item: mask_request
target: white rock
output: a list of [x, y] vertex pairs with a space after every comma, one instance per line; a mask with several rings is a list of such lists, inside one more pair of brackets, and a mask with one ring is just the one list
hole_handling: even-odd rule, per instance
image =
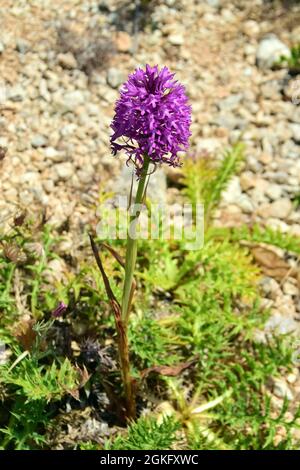
[[57, 58], [58, 62], [63, 68], [68, 69], [73, 69], [77, 68], [77, 62], [74, 56], [71, 52], [66, 52], [68, 53], [60, 53]]
[[243, 27], [243, 31], [247, 36], [251, 37], [255, 37], [259, 34], [260, 30], [259, 23], [253, 20], [248, 20], [244, 23]]
[[283, 290], [284, 294], [291, 296], [298, 296], [299, 292], [299, 289], [295, 285], [288, 281], [286, 281], [283, 286]]
[[271, 184], [266, 188], [265, 192], [268, 197], [272, 200], [276, 200], [280, 198], [282, 194], [282, 190], [281, 186], [275, 184]]
[[296, 368], [294, 368], [291, 373], [288, 374], [286, 378], [287, 382], [291, 384], [295, 383], [297, 380], [299, 374], [298, 373], [298, 369]]
[[242, 173], [240, 177], [240, 184], [243, 191], [247, 191], [247, 190], [256, 186], [256, 175], [252, 172], [249, 171]]
[[201, 152], [205, 151], [212, 154], [219, 150], [222, 146], [222, 142], [218, 139], [214, 138], [204, 138], [199, 140], [197, 143], [197, 152], [201, 153]]
[[298, 224], [295, 224], [291, 225], [290, 229], [290, 233], [299, 237], [300, 237], [300, 225]]
[[290, 49], [272, 33], [261, 40], [258, 46], [256, 53], [256, 63], [259, 68], [271, 68], [279, 60], [281, 56], [290, 56]]
[[293, 123], [289, 125], [291, 129], [293, 134], [293, 138], [295, 142], [300, 143], [300, 124]]
[[61, 153], [56, 150], [55, 148], [51, 147], [46, 147], [44, 150], [44, 154], [46, 158], [54, 162], [60, 162], [64, 159]]
[[175, 34], [171, 34], [168, 38], [169, 43], [175, 46], [180, 46], [184, 44], [184, 38], [182, 34], [178, 33], [173, 33]]
[[40, 179], [40, 173], [39, 173], [35, 171], [29, 171], [25, 173], [20, 177], [20, 181], [21, 183], [25, 183], [36, 184]]
[[232, 204], [237, 204], [240, 199], [242, 194], [240, 184], [239, 178], [236, 176], [231, 179], [231, 180], [226, 190], [224, 192], [223, 190], [222, 198], [225, 203]]
[[83, 93], [79, 90], [74, 90], [76, 91], [68, 92], [66, 93], [63, 98], [63, 103], [67, 111], [72, 111], [78, 106], [84, 103], [85, 101], [85, 97]]
[[289, 231], [290, 226], [283, 221], [275, 218], [270, 218], [272, 217], [268, 218], [267, 218], [265, 222], [266, 226], [276, 231], [280, 231], [284, 233], [290, 232]]
[[284, 380], [279, 378], [274, 378], [273, 381], [273, 393], [279, 398], [287, 398], [288, 400], [292, 400], [293, 398], [293, 394], [292, 392]]
[[44, 135], [38, 134], [32, 138], [31, 143], [32, 147], [37, 148], [41, 147], [45, 147], [47, 144], [47, 139]]

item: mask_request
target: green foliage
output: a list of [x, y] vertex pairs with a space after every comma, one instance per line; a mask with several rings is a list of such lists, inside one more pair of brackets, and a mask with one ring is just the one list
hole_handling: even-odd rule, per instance
[[[106, 449], [137, 450], [181, 448], [192, 449], [286, 449], [297, 448], [292, 432], [299, 424], [299, 410], [294, 410], [292, 419], [287, 417], [288, 401], [276, 413], [266, 387], [271, 377], [279, 376], [291, 367], [293, 347], [287, 338], [273, 339], [264, 344], [256, 343], [254, 333], [263, 326], [268, 313], [261, 308], [258, 287], [259, 273], [245, 244], [266, 243], [300, 255], [300, 238], [258, 226], [229, 229], [216, 229], [209, 224], [223, 192], [243, 161], [243, 146], [236, 144], [217, 165], [209, 157], [186, 161], [184, 166], [183, 193], [194, 204], [203, 200], [207, 218], [205, 244], [201, 250], [186, 251], [184, 241], [144, 240], [139, 243], [137, 285], [134, 301], [134, 311], [130, 320], [129, 333], [133, 375], [138, 380], [140, 370], [156, 365], [176, 365], [194, 359], [193, 364], [173, 380], [154, 373], [149, 374], [139, 389], [140, 403], [148, 403], [155, 396], [153, 405], [165, 403], [173, 416], [162, 420], [158, 410], [141, 418], [124, 432], [118, 428], [116, 437], [105, 445]], [[55, 258], [57, 236], [48, 225], [34, 231], [26, 224], [1, 237], [3, 245], [0, 255], [0, 340], [13, 352], [7, 364], [0, 366], [0, 399], [4, 404], [0, 419], [1, 447], [7, 449], [42, 449], [47, 447], [49, 423], [58, 416], [66, 398], [78, 390], [81, 378], [76, 362], [81, 359], [78, 349], [82, 340], [80, 329], [83, 325], [84, 337], [90, 335], [112, 350], [113, 360], [117, 358], [114, 335], [114, 320], [99, 271], [91, 259], [88, 249], [80, 268], [71, 267], [63, 282], [50, 285], [46, 275], [48, 261]], [[109, 390], [119, 394], [120, 378], [115, 370], [103, 374], [91, 367], [91, 378], [80, 395], [80, 406], [86, 406], [81, 397], [92, 395], [93, 385], [99, 384], [99, 393]], [[115, 260], [106, 251], [101, 253], [106, 272], [117, 298], [121, 298], [123, 271]], [[25, 312], [35, 323], [33, 327], [36, 337], [28, 351], [24, 350], [14, 332], [15, 326]], [[52, 329], [66, 327], [75, 348], [74, 355], [60, 355]], [[68, 304], [68, 313], [63, 320], [49, 320], [50, 313], [60, 300]], [[99, 444], [91, 439], [88, 443], [74, 443], [74, 448], [86, 450], [99, 449]], [[29, 253], [27, 244], [38, 243], [42, 248], [42, 257]], [[124, 256], [124, 241], [112, 241], [114, 248]], [[4, 249], [6, 245], [11, 246], [20, 259], [8, 257]], [[200, 408], [215, 401], [217, 405], [203, 413], [196, 412]], [[282, 441], [277, 440], [279, 428], [284, 431]], [[20, 260], [22, 253], [26, 254], [26, 259]]]
[[179, 428], [179, 424], [172, 418], [165, 418], [160, 425], [154, 417], [148, 416], [150, 417], [142, 417], [136, 422], [132, 424], [129, 428], [126, 436], [120, 436], [115, 439], [113, 443], [107, 443], [106, 449], [111, 450], [169, 450], [176, 443], [176, 432]]
[[177, 293], [182, 303], [182, 314], [177, 317], [177, 334], [186, 347], [199, 355], [199, 362], [198, 366], [201, 371], [201, 383], [214, 387], [218, 376], [224, 369], [224, 364], [233, 364], [237, 358], [237, 350], [242, 339], [241, 335], [246, 338], [251, 337], [254, 327], [259, 327], [262, 323], [264, 316], [260, 310], [255, 294], [255, 282], [257, 278], [257, 273], [246, 250], [233, 246], [226, 242], [216, 244], [216, 242], [207, 243], [198, 258], [201, 262], [198, 274], [181, 286]]
[[153, 313], [142, 313], [142, 311], [138, 311], [138, 313], [132, 316], [129, 328], [129, 337], [132, 353], [135, 357], [135, 361], [138, 371], [154, 365], [165, 365], [173, 363], [176, 360], [180, 360], [175, 352], [175, 348], [176, 338], [174, 337], [174, 333], [153, 317]]
[[293, 199], [293, 201], [295, 208], [299, 208], [300, 206], [300, 192], [298, 193], [297, 193]]
[[94, 443], [89, 441], [89, 442], [80, 443], [79, 447], [81, 451], [82, 450], [87, 450], [85, 451], [92, 450], [99, 450], [99, 444]]
[[50, 418], [50, 413], [46, 411], [45, 407], [46, 403], [43, 401], [37, 401], [25, 402], [21, 399], [18, 399], [14, 405], [8, 425], [6, 428], [0, 429], [0, 438], [2, 433], [4, 438], [0, 447], [0, 449], [30, 450], [35, 449], [39, 449], [45, 442], [44, 430]]
[[[218, 420], [222, 427], [222, 434], [224, 440], [234, 443], [235, 448], [239, 450], [252, 449], [256, 450], [280, 448], [287, 450], [293, 447], [293, 441], [291, 437], [291, 429], [299, 427], [299, 421], [300, 407], [292, 419], [285, 417], [288, 409], [288, 401], [284, 402], [281, 411], [274, 413], [269, 396], [262, 396], [262, 389], [270, 377], [278, 373], [279, 368], [291, 363], [291, 347], [287, 344], [283, 344], [278, 340], [272, 344], [268, 345], [256, 344], [247, 349], [241, 350], [239, 360], [232, 366], [231, 370], [226, 370], [227, 381], [233, 389], [231, 401], [219, 411]], [[279, 426], [285, 430], [286, 437], [281, 441], [277, 448], [274, 444], [274, 438], [278, 431]], [[221, 381], [218, 386], [224, 388]]]
[[220, 163], [216, 165], [215, 160], [205, 157], [194, 160], [190, 159], [186, 161], [183, 167], [183, 177], [182, 182], [186, 187], [183, 192], [194, 205], [200, 202], [204, 204], [205, 217], [208, 224], [214, 211], [220, 201], [222, 193], [227, 186], [230, 180], [239, 170], [244, 159], [244, 145], [241, 143], [236, 143], [234, 146], [225, 152]]
[[0, 321], [3, 325], [3, 323], [7, 323], [6, 318], [3, 313], [4, 311], [6, 315], [13, 315], [15, 308], [15, 299], [12, 293], [13, 282], [13, 278], [15, 270], [15, 265], [12, 263], [4, 259], [0, 260], [0, 280], [1, 278], [0, 287]]
[[[43, 225], [42, 229], [35, 234], [34, 229], [33, 222], [29, 221], [25, 226], [15, 228], [8, 234], [0, 236], [0, 241], [2, 245], [2, 254], [0, 251], [0, 324], [7, 324], [8, 319], [7, 314], [11, 317], [16, 316], [17, 312], [16, 298], [23, 294], [26, 300], [26, 306], [36, 318], [39, 318], [43, 304], [45, 292], [50, 290], [45, 276], [48, 262], [56, 257], [53, 250], [57, 237], [52, 236], [52, 228], [48, 225]], [[21, 284], [23, 287], [23, 279], [25, 280], [24, 284], [24, 292], [19, 291]], [[6, 315], [1, 314], [5, 311]]]
[[16, 386], [16, 394], [25, 396], [27, 401], [44, 400], [46, 403], [52, 400], [60, 400], [66, 393], [76, 389], [77, 384], [78, 374], [67, 358], [58, 364], [54, 362], [49, 366], [40, 365], [35, 357], [28, 355], [17, 364], [13, 369], [6, 367], [1, 367], [1, 379], [4, 383]]
[[51, 228], [45, 224], [41, 241], [43, 248], [42, 255], [37, 258], [36, 262], [28, 267], [32, 273], [29, 284], [31, 288], [30, 298], [30, 302], [31, 312], [37, 316], [39, 316], [39, 312], [38, 308], [40, 295], [41, 291], [41, 287], [45, 281], [44, 280], [44, 274], [47, 268], [49, 260], [55, 257], [51, 248], [52, 248], [55, 241], [51, 234]]
[[296, 73], [300, 71], [300, 44], [299, 44], [292, 46], [290, 50], [290, 56], [281, 56], [280, 61], [279, 59], [278, 65], [283, 65], [287, 67], [288, 67], [291, 72], [296, 72]]
[[15, 338], [11, 338], [10, 346], [13, 353], [9, 362], [0, 366], [0, 387], [4, 392], [3, 400], [9, 399], [10, 405], [10, 415], [6, 427], [1, 427], [0, 432], [4, 437], [2, 444], [2, 449], [11, 448], [27, 450], [38, 448], [46, 443], [45, 434], [45, 428], [50, 419], [49, 404], [53, 407], [54, 403], [60, 401], [67, 393], [73, 393], [78, 389], [80, 380], [79, 371], [67, 358], [51, 360], [52, 353], [51, 349], [45, 349], [46, 336], [53, 324], [54, 319], [49, 321], [36, 323], [32, 330], [36, 336], [31, 346], [31, 351], [26, 350], [22, 351], [16, 343]]
[[296, 254], [300, 254], [300, 241], [299, 237], [284, 233], [278, 230], [275, 230], [270, 227], [262, 228], [257, 224], [252, 227], [244, 226], [231, 229], [215, 229], [211, 230], [211, 235], [214, 237], [220, 237], [239, 242], [243, 240], [255, 243], [264, 243], [278, 247], [282, 249]]

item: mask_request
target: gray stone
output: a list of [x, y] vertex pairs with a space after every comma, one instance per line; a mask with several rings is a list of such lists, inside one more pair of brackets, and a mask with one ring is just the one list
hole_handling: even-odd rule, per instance
[[197, 145], [197, 152], [201, 153], [202, 152], [207, 152], [213, 154], [221, 149], [222, 145], [222, 143], [219, 139], [215, 138], [202, 138], [198, 140]]
[[272, 315], [268, 320], [265, 325], [265, 331], [267, 332], [286, 335], [296, 331], [298, 326], [296, 322], [293, 318], [284, 316], [279, 312], [276, 312], [272, 314]]
[[123, 71], [119, 69], [112, 67], [107, 70], [107, 82], [111, 87], [116, 89], [117, 88], [124, 82], [125, 78]]
[[220, 0], [205, 0], [205, 4], [206, 3], [210, 6], [214, 8], [219, 8], [220, 6]]
[[293, 207], [291, 202], [290, 199], [286, 198], [282, 198], [269, 204], [264, 205], [259, 208], [257, 212], [261, 217], [267, 218], [286, 219], [289, 215], [291, 212]]
[[248, 169], [252, 171], [254, 173], [260, 173], [262, 170], [262, 164], [258, 161], [256, 157], [252, 155], [248, 155], [247, 158], [247, 165]]
[[260, 280], [259, 284], [262, 290], [266, 296], [272, 299], [275, 299], [280, 292], [280, 287], [277, 281], [271, 277], [265, 276]]
[[217, 105], [220, 110], [223, 111], [231, 111], [237, 108], [242, 99], [242, 95], [240, 94], [233, 94], [219, 101]]
[[245, 194], [242, 194], [238, 200], [236, 202], [237, 206], [241, 208], [243, 212], [247, 214], [251, 214], [254, 210], [254, 205], [250, 198]]
[[94, 177], [95, 177], [95, 171], [92, 165], [85, 165], [83, 169], [78, 171], [78, 176], [80, 183], [84, 184], [88, 184], [92, 182]]
[[1, 340], [0, 342], [0, 366], [2, 366], [8, 363], [12, 352]]
[[299, 146], [292, 140], [288, 140], [282, 144], [280, 150], [281, 156], [285, 159], [287, 159], [298, 160], [299, 156]]
[[47, 82], [45, 79], [41, 79], [39, 85], [39, 91], [40, 95], [45, 101], [50, 102], [51, 98], [51, 94], [50, 94], [47, 86]]
[[74, 111], [75, 108], [85, 102], [85, 98], [84, 94], [80, 91], [78, 90], [74, 90], [76, 91], [69, 92], [64, 95], [63, 100], [63, 104], [68, 111]]
[[279, 82], [277, 81], [279, 80], [270, 80], [262, 84], [261, 88], [261, 92], [265, 99], [274, 99], [274, 97], [278, 98], [279, 96], [281, 87]]
[[290, 56], [290, 49], [281, 41], [274, 34], [270, 34], [262, 39], [259, 44], [256, 53], [256, 63], [259, 68], [270, 68], [277, 63], [281, 56]]
[[289, 215], [292, 210], [292, 205], [291, 201], [287, 198], [282, 198], [272, 203], [272, 212], [271, 216], [276, 217], [281, 219], [285, 219]]
[[66, 162], [62, 163], [59, 163], [54, 166], [56, 173], [59, 178], [65, 180], [71, 178], [74, 172], [74, 168], [71, 162]]
[[99, 105], [100, 104], [88, 103], [86, 107], [87, 112], [89, 116], [99, 116], [100, 112], [101, 114], [101, 109]]
[[24, 54], [25, 54], [29, 51], [30, 47], [30, 46], [29, 42], [23, 39], [17, 39], [16, 44], [16, 49], [19, 53]]
[[238, 129], [245, 129], [247, 125], [247, 120], [243, 118], [237, 116], [230, 112], [223, 112], [219, 114], [214, 121], [218, 126], [231, 130]]
[[32, 138], [31, 143], [32, 147], [37, 148], [42, 147], [46, 147], [48, 142], [48, 139], [43, 135], [38, 134]]
[[74, 123], [69, 123], [71, 124], [67, 124], [61, 127], [60, 132], [60, 133], [62, 137], [66, 137], [70, 135], [75, 134], [77, 131], [77, 125]]
[[272, 175], [271, 179], [276, 182], [280, 184], [283, 184], [288, 183], [288, 175], [287, 173], [282, 171], [279, 171]]

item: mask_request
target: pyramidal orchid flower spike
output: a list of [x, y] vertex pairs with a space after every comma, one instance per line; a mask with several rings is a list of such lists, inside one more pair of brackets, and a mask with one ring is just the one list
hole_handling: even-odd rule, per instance
[[[179, 151], [187, 150], [190, 133], [191, 111], [184, 87], [174, 79], [174, 75], [164, 66], [160, 71], [157, 66], [151, 67], [147, 65], [145, 70], [137, 69], [128, 79], [121, 89], [120, 97], [115, 106], [115, 115], [111, 125], [113, 132], [111, 139], [112, 154], [116, 155], [122, 149], [128, 157], [127, 163], [133, 162], [138, 180], [138, 187], [134, 198], [136, 210], [130, 212], [129, 221], [129, 227], [135, 226], [140, 215], [140, 205], [145, 201], [148, 179], [153, 171], [149, 171], [149, 164], [154, 165], [154, 169], [159, 164], [165, 163], [172, 166], [180, 166]], [[126, 257], [124, 262], [114, 249], [102, 242], [102, 247], [107, 248], [122, 265], [125, 271], [122, 299], [120, 303], [113, 293], [94, 240], [91, 236], [91, 244], [94, 255], [102, 276], [115, 318], [120, 365], [124, 390], [126, 414], [127, 420], [135, 419], [135, 386], [131, 375], [128, 336], [128, 325], [132, 301], [136, 284], [134, 278], [137, 254], [137, 240], [128, 229], [127, 238]]]
[[111, 126], [114, 132], [111, 138], [112, 151], [115, 156], [121, 149], [125, 151], [129, 159], [134, 162], [138, 177], [140, 177], [146, 154], [152, 163], [156, 164], [165, 163], [174, 167], [181, 165], [177, 152], [187, 150], [190, 135], [191, 109], [183, 86], [174, 79], [174, 75], [164, 66], [160, 71], [157, 66], [152, 67], [146, 64], [146, 70], [138, 69], [129, 76], [128, 80], [121, 89], [120, 98], [115, 105], [115, 114]]

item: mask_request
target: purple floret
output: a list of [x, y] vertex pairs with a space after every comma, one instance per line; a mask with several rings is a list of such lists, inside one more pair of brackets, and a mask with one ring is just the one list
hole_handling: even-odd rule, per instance
[[115, 106], [115, 114], [111, 126], [114, 132], [111, 138], [112, 151], [115, 156], [119, 150], [124, 149], [129, 159], [133, 161], [138, 175], [143, 163], [145, 154], [149, 156], [152, 163], [166, 163], [174, 167], [180, 165], [180, 160], [177, 153], [187, 149], [190, 134], [191, 114], [191, 109], [183, 86], [174, 79], [175, 74], [171, 74], [167, 67], [163, 67], [159, 72], [158, 66], [151, 67], [146, 64], [146, 70], [138, 69], [129, 76], [128, 80], [123, 86], [120, 93], [120, 97]]
[[67, 308], [67, 304], [66, 306], [63, 302], [59, 302], [58, 306], [52, 311], [52, 317], [58, 318], [61, 317], [66, 310]]

